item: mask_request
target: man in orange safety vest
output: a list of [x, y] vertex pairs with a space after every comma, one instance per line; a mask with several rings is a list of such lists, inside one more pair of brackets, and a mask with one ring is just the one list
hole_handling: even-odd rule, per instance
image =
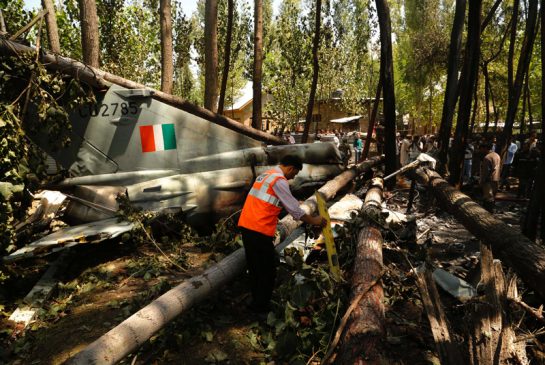
[[242, 236], [250, 279], [250, 283], [253, 302], [249, 307], [254, 311], [260, 313], [268, 312], [276, 275], [277, 257], [273, 242], [279, 215], [283, 207], [296, 219], [315, 226], [325, 226], [326, 220], [319, 216], [312, 216], [305, 213], [300, 207], [298, 202], [290, 192], [288, 180], [293, 179], [302, 168], [302, 161], [298, 156], [288, 155], [282, 158], [279, 165], [258, 176], [247, 197], [238, 223]]

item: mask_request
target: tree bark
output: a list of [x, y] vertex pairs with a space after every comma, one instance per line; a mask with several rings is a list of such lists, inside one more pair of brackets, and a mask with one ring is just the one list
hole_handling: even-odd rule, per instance
[[496, 0], [492, 7], [490, 9], [487, 15], [481, 24], [481, 33], [484, 32], [485, 29], [488, 25], [492, 19], [494, 15], [502, 1], [503, 0]]
[[525, 121], [527, 101], [527, 95], [529, 91], [528, 84], [529, 74], [528, 76], [528, 72], [525, 77], [524, 90], [523, 89], [522, 102], [522, 111], [520, 117], [520, 122], [519, 133], [522, 134], [525, 126]]
[[5, 34], [7, 32], [5, 23], [2, 10], [0, 10], [0, 34]]
[[514, 270], [525, 283], [544, 299], [545, 297], [545, 286], [541, 284], [545, 281], [545, 247], [536, 244], [491, 214], [464, 194], [452, 187], [434, 171], [420, 167], [416, 172], [419, 182], [430, 188], [443, 206], [452, 214], [476, 237], [485, 243], [490, 245], [495, 255]]
[[464, 362], [458, 348], [451, 338], [450, 331], [450, 326], [443, 309], [438, 291], [430, 271], [426, 269], [417, 273], [417, 278], [416, 282], [420, 293], [423, 305], [427, 313], [428, 318], [441, 364], [452, 365], [463, 364]]
[[[527, 97], [527, 106], [528, 110], [529, 126], [531, 127], [533, 124], [532, 103], [531, 105], [531, 92], [529, 86], [529, 74], [527, 71], [527, 79], [525, 88]], [[522, 130], [520, 133], [522, 134]]]
[[[180, 97], [164, 93], [160, 91], [149, 88], [144, 85], [140, 84], [86, 65], [77, 61], [64, 57], [41, 52], [40, 57], [41, 62], [46, 66], [48, 70], [58, 71], [82, 81], [93, 87], [100, 89], [106, 89], [115, 84], [131, 89], [144, 89], [151, 90], [153, 98], [219, 125], [264, 142], [275, 145], [287, 144], [287, 142], [266, 132], [253, 129], [225, 116], [216, 114], [204, 108], [198, 106]], [[0, 38], [0, 51], [14, 55], [29, 52], [35, 52], [34, 48], [29, 47]]]
[[[340, 364], [381, 364], [381, 341], [385, 335], [384, 295], [382, 285], [377, 279], [383, 274], [382, 237], [380, 230], [369, 223], [359, 232], [356, 251], [356, 257], [351, 282], [351, 289], [350, 302], [360, 299], [348, 318], [347, 324], [343, 332], [342, 341], [336, 360]], [[381, 210], [383, 183], [382, 179], [376, 178], [367, 192], [363, 209], [373, 211], [370, 216], [375, 217]], [[369, 288], [372, 282], [377, 283]]]
[[470, 119], [472, 98], [478, 71], [479, 63], [480, 46], [481, 0], [475, 0], [469, 2], [468, 23], [468, 33], [465, 59], [464, 64], [465, 73], [461, 74], [460, 87], [461, 89], [459, 107], [456, 128], [449, 159], [450, 183], [458, 186], [461, 184], [464, 153], [467, 141], [468, 130]]
[[234, 8], [234, 0], [228, 0], [228, 8], [227, 23], [226, 38], [224, 52], [224, 65], [222, 75], [222, 79], [220, 89], [219, 99], [218, 106], [218, 114], [223, 114], [224, 110], [224, 104], [228, 79], [230, 68], [231, 45], [232, 39], [233, 18]]
[[471, 346], [472, 350], [470, 354], [473, 364], [492, 365], [497, 363], [494, 359], [499, 357], [501, 346], [500, 336], [502, 331], [502, 306], [500, 300], [503, 290], [496, 279], [492, 251], [486, 244], [481, 243], [481, 281], [485, 290], [485, 302], [478, 302], [470, 304], [472, 321]]
[[313, 43], [312, 53], [313, 63], [313, 74], [309, 97], [307, 105], [307, 110], [304, 129], [302, 137], [302, 143], [306, 143], [308, 139], [309, 132], [312, 121], [312, 114], [314, 105], [314, 101], [316, 93], [317, 85], [319, 73], [319, 63], [318, 54], [320, 39], [321, 15], [321, 0], [316, 0], [315, 28]]
[[507, 113], [505, 121], [505, 125], [501, 136], [498, 140], [496, 151], [502, 156], [505, 154], [507, 147], [507, 141], [511, 138], [513, 126], [522, 90], [525, 75], [528, 71], [533, 49], [534, 42], [536, 37], [536, 29], [538, 6], [538, 0], [529, 0], [528, 15], [523, 42], [514, 82], [512, 86], [512, 92], [510, 92], [509, 97]]
[[52, 0], [42, 0], [42, 7], [49, 12], [45, 15], [47, 34], [48, 34], [49, 46], [51, 52], [58, 54], [61, 52], [59, 36], [55, 8]]
[[[98, 339], [67, 361], [67, 364], [115, 364], [143, 344], [154, 334], [175, 318], [203, 300], [242, 273], [245, 267], [245, 260], [244, 249], [241, 248], [208, 269], [201, 275], [194, 277], [170, 290], [131, 316]], [[356, 168], [345, 171], [318, 190], [323, 194], [325, 200], [330, 200], [335, 194], [358, 174], [368, 170], [382, 160], [377, 159], [370, 161], [366, 161]], [[279, 223], [277, 229], [279, 236], [277, 243], [282, 241], [302, 223], [287, 215]], [[312, 214], [317, 211], [316, 199], [314, 195], [301, 205], [302, 209], [308, 214]]]
[[262, 129], [262, 73], [263, 51], [263, 0], [254, 0], [254, 57], [253, 80], [253, 99], [252, 122], [253, 127], [260, 130]]
[[217, 0], [206, 0], [205, 5], [205, 78], [204, 107], [212, 112], [216, 112], [217, 108], [217, 100], [218, 92], [217, 87], [218, 75], [217, 70], [218, 60], [217, 37], [217, 19], [218, 7]]
[[471, 115], [471, 121], [469, 131], [469, 135], [470, 137], [473, 133], [475, 123], [478, 110], [478, 100], [479, 102], [478, 93], [479, 82], [478, 71], [477, 74], [475, 81], [475, 86], [473, 92], [473, 109]]
[[[383, 72], [379, 70], [379, 81], [377, 87], [375, 98], [371, 115], [369, 121], [369, 123], [367, 131], [367, 135], [362, 154], [362, 159], [364, 160], [367, 158], [369, 151], [376, 119], [380, 102], [380, 98], [382, 90], [382, 85], [383, 81], [382, 76]], [[383, 63], [381, 61], [381, 68], [383, 67]]]
[[100, 52], [99, 43], [99, 39], [98, 20], [96, 4], [96, 0], [79, 0], [82, 43], [83, 63], [93, 67], [99, 67], [99, 56]]
[[513, 69], [514, 55], [516, 36], [516, 32], [518, 24], [518, 16], [520, 5], [520, 0], [513, 0], [513, 8], [511, 20], [511, 28], [509, 48], [508, 55], [507, 63], [508, 89], [508, 99], [512, 99], [513, 87]]
[[160, 0], [160, 15], [161, 37], [161, 61], [162, 65], [161, 74], [161, 91], [170, 94], [172, 93], [173, 85], [173, 52], [172, 29], [171, 0]]
[[483, 71], [483, 75], [485, 80], [485, 109], [486, 107], [485, 114], [485, 120], [484, 133], [486, 134], [488, 130], [490, 121], [490, 88], [491, 88], [488, 71], [488, 65], [485, 63], [482, 67]]
[[446, 168], [449, 145], [449, 141], [452, 127], [452, 123], [458, 92], [458, 59], [460, 54], [465, 14], [466, 0], [456, 0], [455, 15], [451, 33], [448, 59], [447, 82], [443, 106], [442, 117], [439, 132], [439, 146], [440, 148], [438, 157], [439, 163], [439, 171], [445, 172]]
[[[384, 97], [383, 105], [385, 124], [385, 154], [386, 158], [385, 163], [385, 172], [387, 176], [397, 169], [396, 156], [396, 117], [395, 113], [396, 109], [395, 103], [394, 80], [391, 35], [391, 27], [390, 14], [387, 0], [376, 0], [376, 4], [378, 16], [380, 32], [381, 54], [381, 63], [384, 62], [384, 67], [380, 67], [384, 74], [381, 75], [383, 82], [383, 93]], [[391, 180], [386, 184], [391, 187], [395, 184], [395, 180]]]

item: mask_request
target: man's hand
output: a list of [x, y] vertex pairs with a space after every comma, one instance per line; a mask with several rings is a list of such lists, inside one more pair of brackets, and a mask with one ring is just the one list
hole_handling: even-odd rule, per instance
[[300, 219], [304, 222], [311, 225], [320, 227], [322, 228], [326, 226], [327, 222], [327, 220], [319, 215], [315, 216], [311, 216], [307, 214], [306, 214]]

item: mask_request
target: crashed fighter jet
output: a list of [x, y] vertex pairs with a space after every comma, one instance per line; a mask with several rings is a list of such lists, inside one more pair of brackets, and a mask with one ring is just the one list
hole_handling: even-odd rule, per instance
[[332, 143], [272, 146], [266, 146], [254, 139], [157, 100], [150, 89], [129, 89], [113, 84], [105, 93], [98, 94], [96, 106], [82, 108], [70, 116], [73, 128], [71, 146], [67, 149], [55, 152], [48, 150], [47, 136], [29, 134], [31, 138], [51, 155], [61, 166], [69, 171], [71, 177], [56, 184], [55, 188], [67, 195], [70, 200], [63, 219], [76, 226], [44, 238], [4, 258], [7, 261], [53, 251], [82, 242], [99, 241], [116, 236], [130, 229], [126, 222], [117, 223], [113, 218], [118, 210], [117, 194], [125, 194], [134, 205], [153, 211], [184, 211], [188, 223], [198, 227], [206, 227], [240, 209], [255, 177], [276, 164], [285, 154], [298, 154], [304, 161], [303, 169], [291, 184], [295, 194], [309, 187], [315, 187], [341, 172], [342, 164], [339, 152]]

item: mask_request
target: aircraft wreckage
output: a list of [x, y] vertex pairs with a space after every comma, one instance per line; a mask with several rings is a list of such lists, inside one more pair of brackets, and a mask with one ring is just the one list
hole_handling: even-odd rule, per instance
[[[208, 226], [240, 209], [255, 177], [277, 163], [285, 154], [296, 154], [304, 160], [304, 168], [291, 183], [294, 194], [302, 193], [307, 188], [314, 189], [343, 170], [340, 154], [334, 144], [269, 145], [284, 143], [280, 139], [194, 105], [180, 98], [157, 91], [57, 55], [42, 53], [42, 62], [51, 70], [60, 71], [94, 87], [97, 104], [75, 110], [69, 117], [72, 125], [71, 145], [67, 149], [51, 151], [46, 136], [29, 133], [31, 138], [69, 172], [69, 177], [55, 184], [54, 189], [66, 194], [69, 200], [63, 219], [75, 225], [49, 235], [5, 257], [3, 261], [11, 261], [26, 257], [52, 252], [84, 242], [97, 242], [117, 236], [131, 229], [132, 224], [115, 219], [119, 206], [117, 195], [124, 194], [134, 206], [153, 211], [183, 212], [188, 223], [198, 227]], [[0, 39], [0, 51], [12, 54], [36, 50], [17, 43]], [[33, 117], [30, 109], [28, 118]]]

